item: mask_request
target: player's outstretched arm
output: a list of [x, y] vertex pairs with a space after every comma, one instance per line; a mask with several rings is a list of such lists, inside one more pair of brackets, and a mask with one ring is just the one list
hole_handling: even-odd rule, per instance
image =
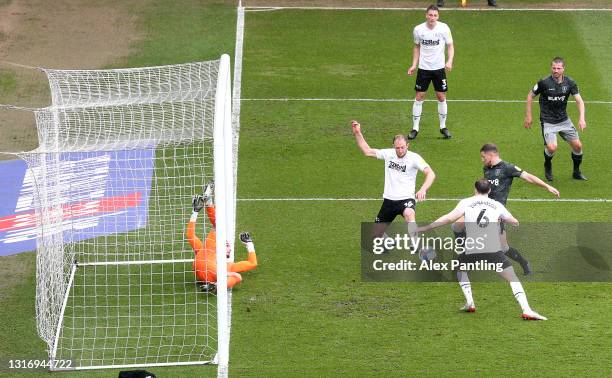
[[417, 233], [422, 233], [427, 232], [431, 230], [453, 222], [463, 216], [463, 212], [459, 208], [455, 208], [455, 209], [448, 213], [442, 216], [433, 222], [428, 225], [417, 228]]
[[518, 226], [519, 224], [519, 222], [514, 216], [510, 215], [502, 215], [500, 219], [505, 223], [510, 224], [513, 226]]
[[532, 106], [534, 95], [532, 91], [530, 90], [527, 96], [526, 103], [526, 112], [525, 116], [524, 125], [525, 128], [530, 129], [532, 125], [533, 121], [532, 114]]
[[520, 176], [520, 178], [532, 184], [534, 184], [544, 188], [549, 192], [553, 194], [558, 197], [560, 196], [560, 192], [557, 189], [546, 183], [536, 176], [529, 173], [525, 171], [523, 171]]
[[424, 201], [426, 198], [426, 194], [429, 189], [433, 183], [436, 177], [435, 173], [434, 172], [430, 167], [426, 167], [423, 171], [424, 175], [425, 175], [425, 179], [420, 189], [416, 194], [416, 199], [419, 201]]
[[584, 130], [586, 128], [585, 111], [585, 105], [583, 100], [580, 94], [577, 94], [573, 96], [575, 100], [578, 108], [579, 114], [579, 122], [578, 122], [580, 130]]
[[372, 157], [376, 157], [376, 149], [372, 149], [365, 140], [361, 132], [360, 125], [358, 121], [353, 120], [351, 123], [352, 129], [358, 146], [361, 150], [365, 156]]
[[195, 252], [203, 248], [203, 244], [201, 240], [196, 236], [195, 229], [196, 224], [199, 212], [204, 206], [204, 200], [202, 195], [195, 195], [192, 200], [192, 204], [193, 212], [188, 223], [186, 232], [186, 236], [189, 243]]
[[418, 44], [414, 44], [413, 51], [413, 55], [412, 64], [408, 69], [407, 74], [411, 76], [413, 74], [417, 67], [420, 56], [420, 45]]

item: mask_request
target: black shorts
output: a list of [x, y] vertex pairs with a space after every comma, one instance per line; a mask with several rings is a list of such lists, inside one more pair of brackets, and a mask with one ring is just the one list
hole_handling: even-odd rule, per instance
[[485, 261], [488, 263], [502, 263], [502, 270], [512, 266], [511, 263], [503, 252], [499, 251], [494, 253], [481, 253], [469, 254], [463, 253], [458, 255], [458, 261], [461, 263], [474, 263], [480, 261]]
[[420, 92], [425, 92], [428, 90], [429, 84], [433, 81], [434, 88], [436, 92], [447, 92], [448, 88], [447, 86], [446, 73], [444, 67], [443, 69], [435, 70], [431, 71], [427, 70], [418, 69], [417, 74], [415, 87], [415, 91]]
[[376, 218], [374, 223], [390, 223], [394, 220], [397, 215], [401, 216], [406, 208], [416, 209], [416, 200], [412, 198], [401, 200], [394, 200], [384, 199], [382, 205]]

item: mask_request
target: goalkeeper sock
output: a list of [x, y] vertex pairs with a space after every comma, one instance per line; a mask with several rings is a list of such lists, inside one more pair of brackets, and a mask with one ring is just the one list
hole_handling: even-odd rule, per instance
[[412, 111], [413, 119], [413, 130], [419, 131], [419, 125], [422, 112], [423, 101], [421, 101], [415, 100], [413, 104], [413, 113]]
[[463, 293], [466, 299], [466, 304], [471, 305], [475, 304], [474, 303], [474, 302], [471, 289], [471, 284], [469, 280], [467, 272], [463, 271], [457, 271], [457, 278]]
[[447, 110], [447, 104], [446, 100], [442, 101], [439, 101], [438, 104], [439, 124], [439, 128], [441, 129], [446, 128]]
[[523, 312], [530, 312], [532, 311], [528, 303], [528, 301], [525, 293], [521, 283], [518, 281], [512, 281], [510, 282], [509, 282], [514, 295], [517, 301], [521, 307]]

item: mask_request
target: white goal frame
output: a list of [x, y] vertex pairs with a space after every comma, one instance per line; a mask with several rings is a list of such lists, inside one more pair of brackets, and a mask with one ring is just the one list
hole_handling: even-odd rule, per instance
[[[236, 214], [236, 181], [235, 176], [237, 169], [237, 133], [232, 124], [232, 92], [229, 55], [225, 54], [220, 57], [217, 78], [215, 98], [213, 140], [214, 179], [215, 183], [216, 227], [217, 291], [216, 302], [217, 353], [211, 360], [99, 365], [85, 365], [65, 367], [58, 352], [65, 313], [77, 271], [89, 266], [135, 265], [158, 264], [189, 263], [195, 259], [154, 259], [139, 261], [116, 261], [72, 262], [55, 330], [53, 341], [47, 339], [50, 362], [50, 370], [76, 370], [164, 366], [214, 364], [218, 364], [218, 376], [228, 376], [231, 305], [231, 292], [227, 288], [227, 272], [226, 243], [230, 243], [233, 260]], [[54, 161], [59, 159], [59, 142], [45, 150], [34, 151]], [[51, 113], [53, 119], [57, 122], [58, 109], [64, 105], [55, 104], [48, 108], [37, 110]], [[44, 218], [38, 226], [43, 228], [39, 232], [44, 235]], [[59, 134], [56, 129], [55, 136], [50, 136], [57, 139]], [[51, 211], [52, 216], [57, 216], [55, 212]]]

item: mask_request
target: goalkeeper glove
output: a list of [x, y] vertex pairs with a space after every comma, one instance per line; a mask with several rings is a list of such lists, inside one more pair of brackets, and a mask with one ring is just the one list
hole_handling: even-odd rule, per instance
[[199, 285], [201, 291], [205, 293], [217, 294], [216, 293], [216, 288], [217, 290], [215, 283], [205, 282]]
[[203, 195], [203, 199], [205, 202], [207, 206], [213, 205], [212, 204], [212, 194], [214, 187], [214, 183], [215, 182], [211, 181], [209, 183], [205, 185]]
[[252, 243], [253, 241], [251, 237], [249, 232], [241, 232], [239, 236], [242, 243], [246, 244], [248, 243]]
[[205, 203], [204, 198], [202, 195], [196, 195], [192, 197], [194, 198], [193, 199], [192, 203], [193, 209], [196, 213], [197, 212], [201, 211], [204, 207]]

